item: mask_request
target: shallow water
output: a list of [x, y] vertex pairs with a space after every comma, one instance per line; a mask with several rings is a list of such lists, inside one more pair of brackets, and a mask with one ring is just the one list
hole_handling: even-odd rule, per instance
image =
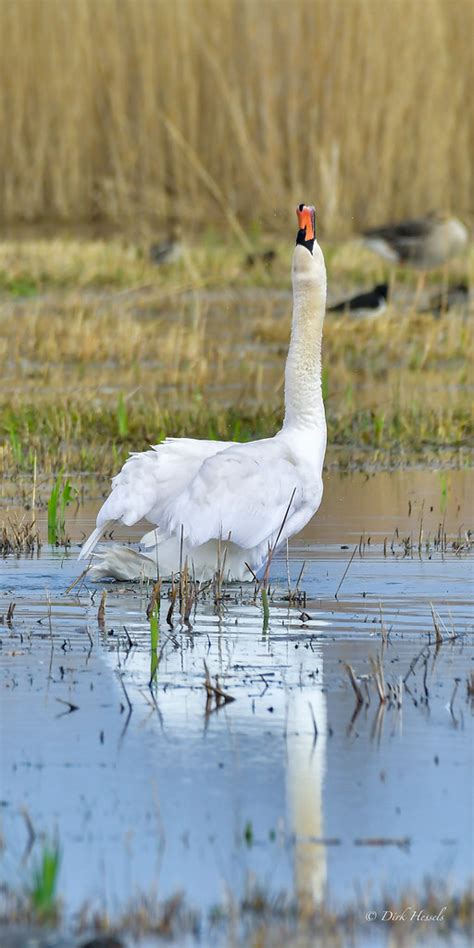
[[[289, 566], [293, 587], [304, 559], [305, 606], [289, 607], [281, 598], [287, 587], [287, 565], [282, 555], [271, 566], [275, 593], [268, 632], [263, 632], [261, 607], [250, 604], [251, 590], [233, 589], [219, 617], [210, 601], [199, 604], [189, 629], [175, 615], [171, 629], [163, 602], [160, 620], [161, 656], [153, 696], [150, 691], [149, 627], [145, 613], [149, 592], [138, 585], [107, 585], [105, 627], [96, 621], [100, 590], [92, 584], [64, 592], [81, 570], [72, 552], [44, 550], [38, 558], [9, 558], [1, 563], [0, 616], [15, 601], [13, 621], [2, 623], [0, 661], [3, 850], [0, 856], [1, 879], [20, 889], [27, 879], [38, 841], [29, 854], [24, 808], [38, 833], [59, 834], [63, 857], [59, 888], [69, 914], [87, 902], [116, 914], [138, 892], [155, 891], [163, 898], [181, 889], [190, 903], [205, 910], [232, 894], [238, 900], [253, 877], [271, 893], [286, 890], [305, 900], [361, 905], [361, 916], [387, 893], [420, 886], [426, 876], [447, 881], [455, 892], [464, 890], [474, 871], [467, 829], [473, 822], [472, 705], [467, 696], [466, 681], [473, 668], [472, 555], [466, 550], [437, 552], [432, 545], [441, 521], [448, 533], [462, 536], [469, 527], [472, 474], [449, 472], [445, 484], [436, 473], [414, 472], [370, 477], [327, 478], [324, 505], [315, 520], [291, 543]], [[386, 682], [402, 691], [402, 702], [379, 706], [374, 681], [368, 682], [368, 699], [356, 715], [355, 697], [343, 665], [350, 662], [357, 675], [372, 675], [369, 658], [382, 654]], [[235, 701], [207, 714], [203, 663]], [[79, 510], [67, 526], [76, 538], [91, 527], [92, 509]], [[443, 644], [436, 649], [431, 603], [440, 619]], [[423, 499], [423, 545], [417, 553]], [[410, 533], [416, 552], [404, 556]], [[388, 644], [382, 647], [381, 624], [388, 633]]]

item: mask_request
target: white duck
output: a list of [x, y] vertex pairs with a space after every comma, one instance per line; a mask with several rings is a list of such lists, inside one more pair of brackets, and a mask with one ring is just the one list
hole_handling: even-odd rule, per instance
[[90, 574], [95, 578], [110, 577], [122, 580], [171, 575], [187, 560], [197, 579], [210, 579], [225, 554], [225, 577], [230, 580], [252, 579], [246, 563], [256, 572], [260, 569], [277, 540], [279, 545], [301, 530], [319, 508], [323, 491], [322, 470], [326, 444], [326, 424], [321, 385], [321, 348], [327, 284], [324, 257], [315, 236], [315, 208], [300, 204], [297, 209], [299, 227], [292, 264], [293, 310], [291, 337], [285, 372], [285, 414], [283, 427], [274, 437], [247, 443], [224, 442], [169, 438], [147, 451], [132, 454], [112, 483], [112, 491], [99, 512], [97, 526], [80, 551], [80, 560], [91, 554], [105, 531], [115, 522], [130, 526], [145, 518], [155, 527], [140, 542], [147, 552], [142, 554], [118, 543], [107, 544], [104, 552], [98, 553]]

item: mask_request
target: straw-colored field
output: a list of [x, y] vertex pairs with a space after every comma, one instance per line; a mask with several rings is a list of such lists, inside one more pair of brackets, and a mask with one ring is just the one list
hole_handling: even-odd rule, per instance
[[470, 0], [257, 0], [67, 0], [0, 0], [0, 155], [0, 216], [3, 221], [108, 222], [139, 232], [147, 226], [164, 226], [178, 213], [186, 229], [213, 227], [241, 233], [238, 226], [284, 230], [291, 206], [303, 199], [317, 201], [325, 236], [339, 236], [392, 217], [425, 213], [432, 207], [449, 208], [462, 216], [472, 214], [472, 178], [473, 112], [468, 106], [474, 79], [472, 51], [474, 7]]
[[[0, 272], [3, 276], [2, 328], [0, 344], [0, 432], [3, 474], [31, 476], [35, 459], [42, 476], [62, 469], [75, 476], [80, 472], [107, 476], [117, 470], [129, 450], [140, 450], [168, 435], [246, 439], [274, 434], [282, 422], [283, 373], [290, 331], [291, 301], [289, 272], [292, 244], [277, 244], [278, 254], [270, 272], [261, 265], [248, 270], [240, 247], [200, 243], [190, 247], [178, 264], [163, 268], [152, 266], [142, 248], [118, 242], [36, 242], [4, 244], [0, 251]], [[328, 315], [325, 325], [323, 383], [329, 431], [328, 466], [346, 468], [388, 467], [422, 462], [463, 466], [468, 463], [471, 422], [472, 332], [467, 310], [453, 310], [441, 318], [413, 311], [413, 275], [395, 274], [392, 303], [382, 317], [370, 320]], [[384, 277], [380, 261], [355, 243], [327, 247], [330, 295], [334, 298], [351, 287]], [[451, 280], [471, 280], [472, 256], [452, 263]]]

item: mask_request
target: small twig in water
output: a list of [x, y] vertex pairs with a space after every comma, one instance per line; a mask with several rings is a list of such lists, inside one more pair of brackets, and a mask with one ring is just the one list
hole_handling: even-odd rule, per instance
[[[154, 585], [152, 591], [151, 595], [150, 600], [147, 606], [146, 614], [148, 621], [155, 607], [159, 602], [160, 598], [161, 583], [161, 579], [158, 579]], [[129, 638], [130, 644], [131, 644], [130, 636]]]
[[61, 699], [62, 698], [56, 698], [56, 701], [63, 704], [67, 706], [69, 710], [63, 713], [68, 714], [73, 712], [79, 710], [79, 706], [76, 705], [69, 701]]
[[380, 655], [377, 655], [376, 660], [371, 656], [369, 657], [376, 684], [379, 697], [380, 703], [384, 703], [386, 699], [385, 688], [385, 684], [382, 661]]
[[28, 838], [22, 858], [22, 864], [26, 863], [30, 854], [37, 836], [30, 816], [25, 806], [21, 806], [20, 812], [25, 822], [28, 835]]
[[207, 693], [206, 708], [206, 714], [209, 714], [212, 709], [211, 707], [213, 696], [216, 702], [215, 710], [216, 710], [223, 705], [230, 703], [236, 700], [235, 698], [221, 689], [217, 677], [216, 677], [214, 686], [212, 683], [208, 667], [206, 661], [204, 660], [205, 677], [204, 684]]
[[99, 627], [103, 630], [105, 625], [105, 606], [106, 602], [107, 594], [106, 590], [103, 590], [98, 610], [97, 619]]
[[358, 705], [363, 704], [363, 695], [361, 690], [358, 684], [355, 674], [351, 665], [345, 662], [344, 666], [356, 696], [356, 698]]
[[269, 549], [267, 561], [263, 577], [259, 585], [263, 585], [265, 589], [268, 584], [269, 573], [272, 560], [274, 553], [278, 546], [279, 540], [290, 511], [296, 491], [296, 487], [292, 491], [291, 497], [274, 543]]
[[316, 720], [313, 708], [311, 702], [308, 702], [312, 719], [314, 734], [314, 743], [316, 743], [318, 736], [318, 729]]
[[441, 633], [440, 625], [438, 620], [439, 618], [436, 612], [432, 603], [430, 603], [431, 610], [432, 614], [434, 629], [435, 629], [436, 643], [437, 645], [441, 645], [443, 642], [443, 637]]
[[453, 714], [453, 710], [454, 702], [457, 692], [461, 678], [455, 678], [454, 681], [455, 683], [452, 695], [449, 706], [449, 711], [450, 709], [451, 714]]
[[341, 588], [353, 560], [358, 548], [357, 545], [354, 548], [353, 552], [347, 565], [338, 587], [335, 594], [335, 599], [338, 600], [338, 594]]
[[132, 712], [133, 706], [129, 698], [127, 690], [123, 681], [123, 678], [121, 673], [117, 671], [116, 673], [121, 685], [127, 704], [130, 713]]
[[91, 563], [66, 589], [65, 592], [66, 596], [77, 584], [83, 580], [91, 568]]

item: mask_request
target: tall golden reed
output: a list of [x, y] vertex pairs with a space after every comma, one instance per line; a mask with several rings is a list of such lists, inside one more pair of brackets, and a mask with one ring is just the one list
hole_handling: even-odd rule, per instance
[[474, 11], [472, 0], [0, 0], [0, 219], [9, 222], [47, 220], [79, 221], [106, 220], [122, 226], [136, 219], [163, 226], [176, 214], [195, 225], [228, 225], [233, 213], [245, 226], [255, 221], [278, 230], [294, 201], [316, 199], [326, 235], [339, 235], [390, 218], [444, 207], [468, 216], [473, 209], [471, 159], [474, 149], [472, 106]]

